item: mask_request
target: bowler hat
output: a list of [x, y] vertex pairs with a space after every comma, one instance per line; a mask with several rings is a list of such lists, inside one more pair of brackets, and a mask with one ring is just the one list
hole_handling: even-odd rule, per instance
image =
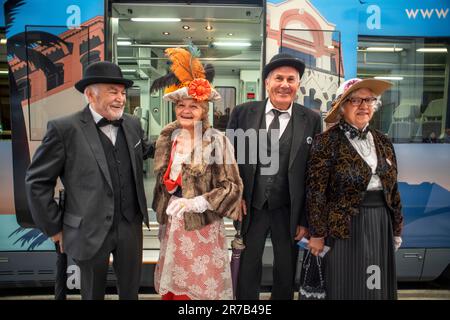
[[131, 87], [134, 81], [123, 78], [121, 70], [119, 66], [111, 62], [105, 61], [98, 61], [100, 62], [95, 62], [89, 65], [85, 70], [83, 78], [75, 84], [75, 88], [83, 94], [85, 88], [89, 85], [99, 83], [104, 83], [123, 84], [127, 88]]
[[287, 53], [279, 53], [272, 57], [272, 58], [268, 64], [263, 68], [263, 79], [266, 79], [269, 73], [273, 70], [279, 67], [287, 66], [292, 67], [298, 70], [300, 77], [301, 78], [304, 72], [305, 66], [305, 64], [299, 59]]

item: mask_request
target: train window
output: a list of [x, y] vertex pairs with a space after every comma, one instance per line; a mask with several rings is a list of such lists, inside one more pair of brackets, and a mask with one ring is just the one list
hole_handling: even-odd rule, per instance
[[300, 89], [297, 102], [312, 110], [321, 114], [325, 114], [329, 110], [337, 88], [344, 72], [343, 63], [341, 52], [341, 32], [337, 30], [321, 30], [299, 29], [299, 26], [305, 25], [305, 18], [300, 15], [294, 18], [295, 14], [289, 21], [290, 26], [286, 29], [282, 29], [280, 50], [281, 52], [290, 54], [305, 62], [307, 71], [303, 74], [300, 85]]
[[134, 86], [128, 89], [127, 90], [127, 97], [126, 101], [125, 112], [136, 115], [136, 116], [140, 118], [142, 117], [141, 102], [141, 91], [140, 87], [136, 86]]
[[96, 62], [101, 60], [100, 54], [101, 54], [99, 50], [95, 50], [86, 52], [84, 55], [82, 55], [80, 59], [80, 63], [82, 64], [83, 69], [82, 71], [84, 76], [84, 74], [85, 70], [89, 64]]
[[214, 102], [214, 106], [213, 108], [214, 112], [213, 117], [213, 127], [219, 130], [225, 131], [231, 112], [236, 104], [236, 88], [232, 87], [218, 87], [220, 86], [214, 88], [218, 91], [222, 98], [220, 101]]
[[[68, 30], [66, 26], [37, 26], [27, 25], [23, 35], [26, 40], [26, 54], [12, 51], [9, 56], [9, 62], [18, 91], [13, 95], [20, 99], [24, 112], [24, 120], [28, 122], [29, 139], [33, 141], [39, 141], [44, 137], [48, 121], [80, 110], [86, 103], [84, 97], [72, 86], [81, 78], [83, 70], [87, 63], [100, 60], [102, 47], [96, 39], [102, 31], [91, 26], [83, 27], [76, 31]], [[83, 49], [83, 54], [80, 58], [79, 47]], [[15, 48], [11, 43], [11, 49]]]
[[360, 37], [358, 47], [358, 77], [362, 78], [373, 77], [380, 79], [384, 79], [393, 83], [393, 87], [382, 96], [382, 107], [374, 116], [372, 121], [374, 126], [388, 135], [394, 143], [450, 143], [450, 114], [448, 96], [449, 88], [447, 71], [449, 68], [450, 38], [398, 38], [374, 37]]
[[21, 101], [28, 99], [28, 95], [29, 89], [28, 91], [29, 87], [31, 92], [31, 85], [29, 79], [22, 79], [17, 82], [17, 88], [19, 97]]
[[47, 91], [49, 91], [63, 84], [64, 82], [64, 65], [61, 63], [56, 63], [55, 66], [55, 70], [54, 70], [48, 74], [47, 79]]
[[0, 30], [0, 140], [11, 140], [11, 117], [10, 113], [9, 90], [8, 67], [7, 61], [6, 46], [6, 38], [4, 30]]

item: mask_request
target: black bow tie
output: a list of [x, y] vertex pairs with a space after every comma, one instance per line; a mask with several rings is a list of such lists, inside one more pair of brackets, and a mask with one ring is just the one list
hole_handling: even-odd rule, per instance
[[122, 123], [123, 119], [122, 118], [117, 120], [109, 120], [105, 118], [102, 118], [101, 120], [97, 122], [97, 126], [100, 127], [102, 127], [108, 125], [112, 125], [116, 127], [119, 127]]
[[367, 138], [367, 135], [369, 131], [369, 126], [366, 126], [364, 130], [359, 130], [346, 122], [347, 121], [341, 120], [339, 124], [340, 129], [344, 131], [346, 135], [348, 135], [350, 139], [353, 139], [357, 137], [362, 140]]

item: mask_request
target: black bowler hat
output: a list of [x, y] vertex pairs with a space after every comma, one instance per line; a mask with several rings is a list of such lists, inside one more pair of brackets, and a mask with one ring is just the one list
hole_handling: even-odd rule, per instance
[[279, 53], [272, 57], [272, 58], [268, 64], [263, 68], [263, 79], [266, 79], [269, 73], [273, 70], [279, 67], [287, 66], [292, 67], [298, 70], [300, 77], [301, 78], [304, 72], [305, 66], [305, 64], [299, 59], [289, 54], [285, 53]]
[[120, 67], [113, 63], [106, 61], [100, 61], [90, 64], [86, 69], [83, 78], [75, 84], [75, 88], [82, 93], [84, 93], [84, 89], [89, 85], [99, 83], [104, 83], [123, 84], [127, 88], [131, 87], [134, 81], [123, 78], [123, 76]]

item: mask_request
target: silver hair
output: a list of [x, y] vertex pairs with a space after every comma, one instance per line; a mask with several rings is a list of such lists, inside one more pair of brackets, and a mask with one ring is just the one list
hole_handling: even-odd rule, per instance
[[92, 84], [87, 86], [86, 86], [84, 90], [84, 96], [86, 103], [90, 103], [89, 100], [87, 93], [87, 92], [92, 90], [97, 96], [99, 92], [99, 86], [96, 84]]

